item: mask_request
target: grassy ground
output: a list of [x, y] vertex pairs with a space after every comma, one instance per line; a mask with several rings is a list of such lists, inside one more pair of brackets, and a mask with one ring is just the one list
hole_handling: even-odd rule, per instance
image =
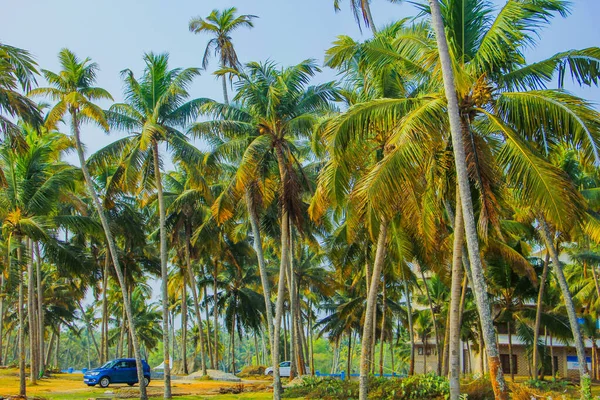
[[[33, 386], [28, 383], [27, 390], [27, 396], [39, 399], [57, 400], [115, 398], [135, 398], [138, 392], [137, 386], [132, 388], [126, 385], [112, 385], [105, 389], [98, 387], [88, 387], [83, 383], [81, 374], [54, 374], [52, 378], [40, 380], [37, 385]], [[181, 381], [173, 380], [173, 396], [179, 400], [203, 399], [226, 400], [240, 399], [255, 400], [271, 399], [272, 395], [268, 387], [269, 382], [262, 383], [252, 382], [242, 382], [244, 393], [240, 394], [223, 395], [219, 394], [222, 389], [239, 387], [240, 383], [235, 383], [216, 381]], [[19, 388], [18, 370], [12, 369], [0, 370], [0, 398], [18, 394]], [[157, 399], [162, 398], [163, 381], [153, 381], [148, 388], [150, 398]]]

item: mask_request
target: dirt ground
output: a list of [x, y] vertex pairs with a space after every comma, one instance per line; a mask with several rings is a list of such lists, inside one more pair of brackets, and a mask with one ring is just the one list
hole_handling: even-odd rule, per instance
[[[105, 389], [98, 387], [88, 387], [83, 382], [83, 374], [55, 374], [50, 378], [46, 378], [38, 381], [37, 385], [31, 385], [27, 381], [27, 395], [31, 398], [52, 400], [57, 399], [98, 399], [121, 398], [135, 398], [138, 394], [138, 388], [119, 384], [111, 385]], [[270, 398], [269, 381], [246, 380], [238, 383], [206, 380], [172, 380], [172, 387], [173, 395], [180, 400], [204, 398], [217, 399], [221, 400], [238, 398], [251, 399], [263, 399]], [[0, 370], [0, 398], [7, 398], [18, 394], [19, 388], [19, 381], [18, 370], [12, 369]], [[148, 392], [151, 397], [162, 398], [163, 390], [163, 381], [154, 381], [149, 384]], [[235, 393], [241, 389], [244, 395], [222, 395], [224, 393]]]

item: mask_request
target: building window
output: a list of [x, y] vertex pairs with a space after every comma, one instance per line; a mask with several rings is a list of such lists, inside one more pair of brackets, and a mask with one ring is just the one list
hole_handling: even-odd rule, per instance
[[512, 357], [513, 364], [514, 371], [511, 371], [511, 366], [509, 361], [510, 359], [508, 354], [502, 354], [501, 353], [500, 358], [502, 369], [504, 373], [517, 373], [518, 368], [517, 363], [517, 356], [513, 354]]

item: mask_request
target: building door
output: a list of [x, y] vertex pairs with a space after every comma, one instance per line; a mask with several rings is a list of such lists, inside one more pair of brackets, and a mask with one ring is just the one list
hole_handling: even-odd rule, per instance
[[508, 354], [502, 354], [501, 353], [500, 358], [502, 369], [505, 374], [514, 373], [516, 374], [518, 370], [517, 361], [517, 356], [513, 354], [512, 359], [513, 363], [512, 364], [514, 371], [515, 372], [511, 371], [510, 359]]

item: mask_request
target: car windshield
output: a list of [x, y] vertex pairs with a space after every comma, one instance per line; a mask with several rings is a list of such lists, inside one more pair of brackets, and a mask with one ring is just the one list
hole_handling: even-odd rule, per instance
[[105, 369], [112, 368], [114, 365], [116, 361], [114, 360], [108, 362], [107, 363], [100, 367], [100, 368]]

